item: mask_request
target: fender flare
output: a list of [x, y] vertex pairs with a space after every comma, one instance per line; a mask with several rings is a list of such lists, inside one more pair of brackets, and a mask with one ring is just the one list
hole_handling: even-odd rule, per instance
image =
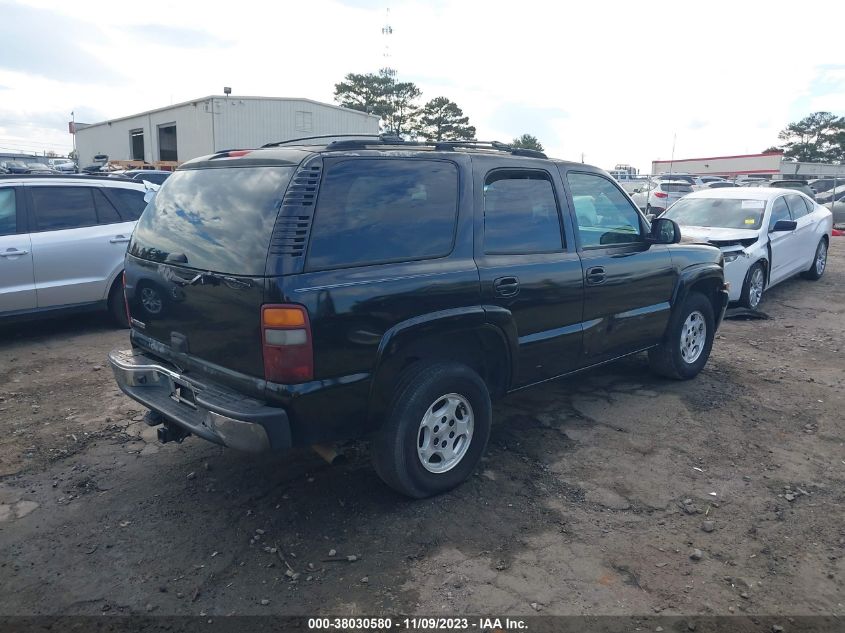
[[674, 287], [671, 300], [671, 306], [674, 307], [683, 303], [689, 293], [691, 287], [698, 282], [707, 279], [715, 279], [724, 282], [724, 269], [717, 263], [710, 262], [695, 264], [684, 269], [680, 273]]
[[507, 375], [503, 389], [508, 390], [512, 378], [516, 375], [517, 343], [516, 328], [511, 312], [497, 306], [474, 305], [457, 308], [442, 310], [415, 316], [395, 324], [385, 332], [379, 344], [372, 372], [368, 397], [368, 426], [375, 424], [387, 405], [387, 385], [402, 369], [401, 362], [402, 358], [401, 351], [422, 338], [485, 331], [499, 338], [507, 355], [506, 362]]

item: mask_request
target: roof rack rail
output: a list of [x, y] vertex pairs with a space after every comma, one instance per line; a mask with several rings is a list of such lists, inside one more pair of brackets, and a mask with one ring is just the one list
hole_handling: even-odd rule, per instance
[[447, 141], [426, 141], [406, 140], [394, 134], [384, 133], [380, 134], [335, 134], [306, 137], [265, 144], [262, 148], [276, 147], [299, 142], [312, 140], [339, 139], [326, 144], [326, 148], [334, 150], [358, 148], [370, 145], [399, 145], [407, 147], [432, 147], [439, 151], [447, 151], [459, 148], [470, 148], [487, 149], [510, 153], [514, 155], [538, 158], [547, 158], [546, 153], [536, 150], [514, 147], [508, 144], [496, 141], [461, 140]]
[[261, 148], [266, 148], [282, 146], [283, 145], [312, 140], [320, 140], [332, 138], [362, 137], [371, 138], [380, 138], [384, 135], [378, 134], [345, 134], [340, 133], [336, 134], [331, 134], [303, 137], [268, 143], [261, 146]]

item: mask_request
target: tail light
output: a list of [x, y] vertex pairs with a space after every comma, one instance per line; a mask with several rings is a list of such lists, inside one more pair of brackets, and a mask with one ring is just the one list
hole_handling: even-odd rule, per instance
[[311, 330], [307, 311], [303, 306], [285, 304], [283, 305], [263, 305], [261, 311], [262, 341], [265, 379], [271, 382], [286, 383], [299, 383], [313, 380], [313, 354]]
[[658, 191], [654, 191], [654, 196], [661, 199], [669, 197], [668, 196], [668, 194], [663, 192]]

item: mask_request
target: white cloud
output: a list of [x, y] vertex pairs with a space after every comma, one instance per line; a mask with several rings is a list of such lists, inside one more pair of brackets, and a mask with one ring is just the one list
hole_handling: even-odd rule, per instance
[[[590, 162], [606, 167], [625, 161], [647, 170], [652, 159], [669, 158], [676, 133], [675, 157], [757, 152], [777, 142], [777, 132], [789, 122], [794, 102], [805, 99], [808, 108], [844, 111], [843, 94], [812, 95], [813, 81], [821, 78], [828, 88], [840, 77], [845, 55], [837, 39], [796, 34], [795, 21], [761, 5], [713, 1], [706, 5], [671, 2], [568, 3], [535, 1], [404, 1], [391, 1], [391, 62], [402, 79], [416, 81], [428, 99], [442, 94], [456, 100], [478, 129], [478, 138], [507, 140], [524, 132], [537, 134], [551, 155]], [[0, 85], [6, 86], [0, 111], [0, 139], [72, 145], [65, 129], [24, 129], [8, 121], [26, 113], [45, 115], [88, 107], [90, 112], [114, 117], [222, 91], [229, 84], [236, 94], [307, 97], [331, 102], [334, 84], [346, 73], [376, 71], [383, 63], [384, 3], [325, 0], [306, 2], [145, 2], [142, 9], [127, 3], [64, 3], [36, 0], [26, 6], [48, 10], [56, 17], [89, 23], [100, 35], [77, 44], [123, 79], [90, 85], [69, 76], [62, 82], [0, 67]], [[845, 16], [845, 4], [820, 1], [813, 10], [836, 24]], [[152, 23], [183, 37], [140, 38]]]

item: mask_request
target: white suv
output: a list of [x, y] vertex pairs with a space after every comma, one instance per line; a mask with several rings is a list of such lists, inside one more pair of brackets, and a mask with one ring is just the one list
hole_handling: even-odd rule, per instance
[[136, 221], [145, 207], [145, 188], [143, 184], [95, 176], [8, 176], [0, 176], [0, 321], [12, 317], [59, 310], [81, 310], [107, 308], [118, 323], [125, 326], [127, 322], [122, 289], [122, 274], [126, 248]]

